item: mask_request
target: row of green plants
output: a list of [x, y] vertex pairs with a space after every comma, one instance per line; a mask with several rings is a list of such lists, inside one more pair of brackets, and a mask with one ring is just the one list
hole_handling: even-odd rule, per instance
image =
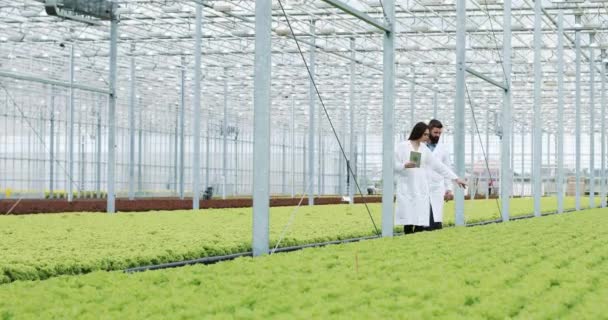
[[4, 319], [123, 319], [197, 319], [202, 318], [225, 319], [244, 318], [275, 319], [379, 319], [390, 318], [413, 319], [604, 319], [608, 311], [608, 249], [608, 212], [605, 208], [471, 228], [450, 228], [439, 231], [318, 248], [257, 258], [244, 258], [207, 266], [196, 266], [133, 274], [118, 272], [94, 272], [88, 275], [54, 278], [47, 281], [20, 281], [0, 286], [0, 316]]
[[[233, 208], [192, 211], [181, 211], [138, 213], [122, 213], [111, 215], [100, 213], [72, 213], [45, 215], [0, 216], [0, 283], [22, 280], [44, 279], [58, 275], [86, 273], [97, 270], [117, 270], [130, 267], [250, 251], [251, 246], [252, 208]], [[364, 205], [325, 205], [299, 208], [297, 214], [280, 245], [289, 246], [374, 235], [375, 231]], [[466, 219], [469, 223], [496, 219], [500, 217], [496, 200], [475, 200], [465, 202]], [[294, 207], [275, 207], [270, 210], [270, 239], [272, 247], [276, 244], [293, 211]], [[510, 202], [513, 217], [531, 213], [531, 199], [515, 199]], [[381, 203], [368, 205], [377, 226], [381, 227]], [[453, 202], [446, 205], [444, 224], [450, 225], [454, 224]], [[543, 199], [543, 205], [546, 211], [554, 210], [551, 199]], [[401, 226], [396, 226], [395, 231], [402, 231]]]

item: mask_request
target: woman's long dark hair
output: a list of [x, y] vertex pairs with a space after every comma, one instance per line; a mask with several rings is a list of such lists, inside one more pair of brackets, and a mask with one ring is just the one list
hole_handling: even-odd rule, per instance
[[413, 128], [409, 137], [408, 140], [413, 141], [420, 139], [423, 135], [428, 129], [428, 125], [426, 123], [422, 122], [418, 122]]

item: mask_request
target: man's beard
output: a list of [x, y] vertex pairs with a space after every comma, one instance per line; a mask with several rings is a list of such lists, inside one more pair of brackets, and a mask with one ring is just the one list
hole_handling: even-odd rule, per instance
[[431, 144], [437, 144], [440, 138], [441, 137], [437, 137], [431, 136], [429, 138]]

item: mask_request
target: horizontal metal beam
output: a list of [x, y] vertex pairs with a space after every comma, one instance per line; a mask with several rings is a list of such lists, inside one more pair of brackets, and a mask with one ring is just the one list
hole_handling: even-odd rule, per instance
[[508, 91], [509, 89], [505, 84], [501, 83], [490, 78], [477, 71], [474, 70], [468, 67], [464, 68], [468, 73], [477, 77], [493, 85], [503, 89], [503, 90]]
[[321, 0], [324, 2], [332, 6], [341, 10], [346, 13], [358, 18], [363, 21], [377, 28], [386, 32], [392, 32], [391, 28], [386, 24], [378, 21], [367, 14], [356, 9], [347, 4], [346, 4], [339, 0]]
[[71, 86], [69, 82], [66, 82], [58, 80], [42, 78], [34, 76], [25, 75], [17, 74], [5, 71], [0, 70], [0, 77], [10, 78], [20, 80], [40, 83], [53, 85], [68, 88], [72, 87], [80, 90], [99, 93], [106, 94], [110, 94], [109, 90], [86, 86], [84, 85], [74, 84]]

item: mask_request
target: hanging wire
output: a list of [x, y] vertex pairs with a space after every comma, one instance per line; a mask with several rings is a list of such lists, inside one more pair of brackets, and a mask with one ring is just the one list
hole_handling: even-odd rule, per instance
[[[282, 12], [285, 18], [293, 39], [295, 41], [298, 51], [307, 70], [308, 74], [317, 96], [318, 97], [324, 112], [328, 120], [330, 126], [338, 144], [343, 157], [348, 164], [349, 161], [341, 141], [338, 135], [317, 85], [301, 47], [288, 16], [286, 13], [282, 0], [278, 0]], [[377, 226], [366, 201], [360, 186], [350, 165], [346, 165], [358, 191], [358, 194], [362, 196], [363, 201], [369, 217], [374, 228], [375, 234], [379, 236], [381, 234]]]
[[[6, 95], [10, 100], [13, 105], [20, 113], [22, 117], [38, 139], [39, 139], [45, 150], [50, 152], [50, 149], [41, 135], [30, 121], [23, 110], [16, 101], [2, 82], [0, 82], [0, 88], [2, 88]], [[57, 160], [55, 160], [57, 165], [63, 170], [67, 178], [69, 183], [76, 187], [75, 189], [79, 191], [83, 191], [79, 187], [77, 182], [73, 178], [70, 174], [68, 170]], [[19, 203], [24, 199], [22, 195], [17, 201], [4, 215], [9, 215]]]
[[[484, 1], [485, 7], [485, 12], [488, 16], [489, 21], [490, 25], [490, 29], [492, 33], [493, 37], [491, 38], [494, 40], [495, 46], [495, 51], [494, 51], [497, 55], [502, 69], [504, 80], [505, 82], [507, 78], [507, 76], [504, 65], [504, 60], [500, 51], [500, 47], [498, 44], [497, 38], [493, 25], [492, 20], [492, 16], [490, 15], [488, 6], [487, 1]], [[503, 27], [503, 33], [504, 31], [504, 25]]]
[[307, 193], [310, 192], [311, 186], [312, 188], [312, 182], [315, 180], [311, 178], [306, 189], [301, 196], [297, 206], [295, 207], [290, 216], [287, 223], [284, 227], [278, 240], [276, 244], [270, 253], [271, 255], [275, 253], [282, 241], [284, 239], [289, 228], [295, 219], [296, 214], [297, 214], [299, 209], [303, 203], [304, 198], [305, 198]]
[[[484, 157], [485, 166], [488, 173], [489, 179], [493, 181], [494, 179], [491, 172], [488, 157], [489, 157], [486, 152], [484, 145], [483, 145], [481, 136], [475, 114], [475, 107], [469, 93], [468, 86], [465, 81], [465, 88], [470, 107], [472, 117], [476, 132], [478, 137]], [[498, 198], [495, 199], [496, 204], [499, 214], [499, 218], [502, 216], [500, 204]]]

